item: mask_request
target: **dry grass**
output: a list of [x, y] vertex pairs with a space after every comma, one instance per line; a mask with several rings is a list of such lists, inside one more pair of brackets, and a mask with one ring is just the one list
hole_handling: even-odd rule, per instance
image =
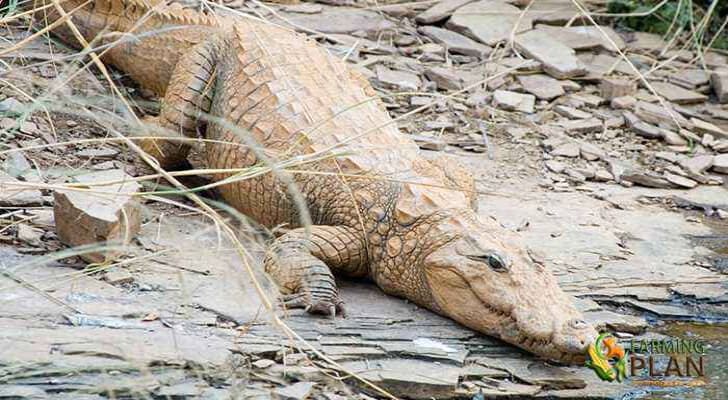
[[[263, 164], [237, 169], [198, 169], [170, 172], [163, 169], [136, 144], [138, 140], [153, 137], [169, 137], [154, 127], [144, 125], [136, 116], [135, 107], [109, 71], [98, 58], [110, 48], [152, 33], [127, 32], [112, 42], [100, 46], [86, 41], [70, 19], [64, 18], [37, 31], [27, 39], [0, 50], [0, 55], [22, 49], [27, 44], [46, 35], [53, 26], [65, 24], [76, 33], [84, 48], [72, 56], [60, 57], [63, 73], [39, 96], [27, 92], [5, 79], [0, 79], [6, 90], [31, 101], [34, 107], [17, 118], [17, 126], [38, 108], [48, 119], [54, 137], [62, 138], [56, 133], [53, 122], [55, 114], [73, 115], [107, 128], [105, 137], [75, 140], [0, 151], [0, 157], [17, 151], [40, 152], [50, 149], [87, 144], [110, 144], [121, 145], [153, 169], [154, 173], [136, 177], [134, 181], [147, 182], [151, 188], [161, 178], [172, 186], [161, 190], [150, 190], [136, 195], [152, 203], [161, 202], [202, 215], [211, 221], [221, 241], [231, 244], [237, 253], [243, 271], [252, 283], [265, 309], [265, 317], [285, 335], [318, 359], [323, 371], [334, 370], [346, 376], [351, 376], [387, 397], [394, 398], [391, 394], [345, 368], [319, 351], [289, 327], [277, 312], [273, 296], [259, 279], [262, 269], [259, 261], [251, 253], [249, 245], [239, 238], [237, 225], [248, 225], [247, 219], [229, 207], [200, 197], [200, 191], [272, 173], [288, 185], [288, 189], [295, 199], [304, 226], [310, 226], [311, 221], [302, 195], [294, 183], [296, 174], [329, 174], [337, 176], [345, 182], [349, 179], [377, 179], [398, 182], [402, 181], [379, 176], [356, 175], [332, 172], [314, 172], [306, 169], [307, 165], [325, 160], [335, 160], [349, 141], [354, 141], [385, 126], [376, 126], [352, 136], [346, 141], [303, 157], [282, 157], [275, 159], [247, 132], [223, 119], [209, 115], [204, 117], [207, 121], [217, 123], [236, 133], [241, 142], [233, 144], [253, 149]], [[26, 288], [77, 314], [82, 314], [79, 310], [52, 296], [49, 291], [84, 277], [122, 266], [139, 264], [177, 249], [171, 249], [140, 256], [134, 256], [111, 263], [91, 266], [81, 271], [57, 275], [53, 281], [45, 280], [29, 281], [17, 276], [17, 272], [32, 266], [100, 250], [129, 250], [123, 246], [97, 245], [60, 251], [11, 268], [1, 264], [0, 273]], [[60, 95], [61, 89], [72, 83], [93, 64], [99, 71], [111, 93], [110, 102], [124, 106], [124, 111], [99, 107], [90, 107], [86, 99]], [[521, 64], [446, 95], [438, 95], [428, 104], [418, 107], [386, 123], [391, 124], [410, 118], [432, 107], [440, 101], [457, 98], [470, 90], [518, 69]], [[73, 183], [63, 184], [19, 183], [18, 186], [46, 190], [76, 190], [98, 195], [108, 194], [103, 188], [120, 182], [108, 180], [85, 188]], [[46, 376], [82, 372], [77, 369], [65, 371], [40, 366], [30, 371], [14, 371], [0, 369], [0, 382], [9, 382], [21, 376]], [[184, 176], [216, 174], [231, 174], [224, 181], [196, 187], [186, 187], [177, 179]], [[9, 15], [0, 20], [0, 27], [23, 18], [29, 13], [52, 7], [62, 12], [58, 0], [22, 14], [14, 11], [18, 1], [10, 1]], [[572, 0], [589, 22], [594, 25], [613, 46], [617, 47], [592, 18], [605, 14], [591, 13], [577, 0]], [[152, 370], [144, 364], [131, 364], [125, 367], [131, 372], [151, 377]], [[646, 78], [637, 70], [622, 51], [619, 56], [632, 66], [642, 83], [656, 95]], [[683, 46], [697, 46], [699, 55], [694, 62], [701, 61], [705, 49], [710, 49], [712, 42], [705, 45], [685, 42]], [[712, 17], [710, 10], [692, 34], [698, 35]], [[184, 138], [176, 140], [205, 144], [221, 143], [213, 140]], [[350, 105], [332, 118], [347, 112], [353, 112], [364, 103]], [[186, 197], [192, 205], [169, 199], [173, 195]], [[311, 128], [306, 134], [313, 134], [329, 120], [325, 120]], [[224, 7], [215, 2], [201, 1], [209, 9]], [[429, 93], [394, 93], [392, 96], [433, 95]], [[14, 220], [0, 228], [0, 233], [19, 222]], [[308, 30], [311, 35], [333, 39], [322, 33]], [[150, 393], [139, 392], [133, 397], [150, 398]], [[127, 135], [133, 130], [147, 133], [134, 137]], [[253, 2], [276, 15], [275, 11], [261, 3]], [[201, 367], [196, 373], [202, 375], [210, 372]], [[244, 13], [238, 13], [241, 17], [256, 18]], [[5, 65], [10, 72], [17, 66]], [[12, 286], [4, 286], [0, 291], [10, 290]], [[499, 195], [490, 190], [486, 195]], [[504, 50], [495, 60], [505, 56]], [[256, 243], [262, 249], [265, 243]], [[673, 112], [663, 103], [668, 112]]]

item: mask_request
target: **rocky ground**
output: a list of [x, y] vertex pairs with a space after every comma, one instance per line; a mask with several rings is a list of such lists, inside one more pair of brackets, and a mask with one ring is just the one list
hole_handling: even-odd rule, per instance
[[[471, 168], [478, 179], [480, 213], [519, 233], [525, 243], [550, 266], [590, 321], [622, 338], [659, 336], [670, 321], [724, 324], [728, 319], [728, 182], [728, 63], [723, 52], [698, 52], [679, 41], [668, 43], [656, 35], [614, 31], [604, 19], [598, 29], [582, 16], [572, 1], [515, 2], [449, 0], [399, 4], [334, 6], [314, 3], [272, 5], [255, 2], [186, 3], [201, 10], [257, 16], [306, 32], [364, 73], [375, 86], [404, 133], [412, 135], [429, 156], [450, 152]], [[124, 131], [126, 115], [103, 77], [93, 69], [78, 70], [76, 53], [41, 37], [0, 59], [0, 398], [246, 398], [329, 399], [386, 397], [363, 379], [395, 396], [407, 398], [489, 397], [528, 398], [609, 398], [644, 395], [652, 390], [628, 385], [604, 384], [587, 368], [550, 365], [503, 343], [477, 334], [398, 299], [387, 297], [367, 282], [340, 282], [350, 317], [343, 319], [312, 318], [295, 311], [281, 317], [306, 343], [284, 333], [266, 311], [233, 244], [222, 236], [214, 223], [181, 196], [141, 196], [140, 234], [113, 263], [67, 255], [58, 230], [73, 217], [52, 212], [59, 201], [75, 201], [59, 195], [65, 183], [87, 179], [90, 172], [109, 180], [121, 173], [137, 177], [150, 172], [125, 145], [108, 139], [112, 130]], [[119, 74], [113, 74], [138, 114], [155, 112], [155, 101]], [[27, 19], [1, 23], [0, 52], [29, 35]], [[721, 371], [714, 370], [708, 384], [681, 397], [722, 399]], [[239, 233], [254, 261], [261, 256], [261, 240], [245, 228]], [[270, 297], [275, 292], [263, 275], [258, 275]], [[587, 3], [591, 11], [600, 11], [601, 4]], [[142, 184], [147, 193], [156, 188], [148, 182]]]

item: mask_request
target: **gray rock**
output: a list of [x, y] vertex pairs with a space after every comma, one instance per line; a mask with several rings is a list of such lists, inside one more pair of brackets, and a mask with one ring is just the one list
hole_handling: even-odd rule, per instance
[[587, 119], [592, 117], [592, 114], [587, 112], [581, 111], [575, 108], [564, 105], [558, 105], [554, 107], [554, 111], [558, 114], [562, 116], [566, 117], [570, 119]]
[[431, 26], [423, 26], [418, 31], [430, 38], [435, 42], [444, 46], [449, 51], [456, 54], [460, 54], [477, 57], [484, 57], [491, 53], [492, 49], [488, 46], [477, 42], [463, 35], [449, 30]]
[[298, 382], [294, 384], [280, 389], [275, 390], [275, 393], [279, 395], [281, 399], [286, 400], [304, 400], [308, 398], [311, 394], [314, 387], [317, 384], [313, 382]]
[[266, 359], [261, 359], [252, 363], [253, 366], [260, 369], [264, 369], [276, 364], [276, 362], [272, 360]]
[[688, 141], [684, 137], [677, 133], [670, 130], [665, 129], [661, 129], [662, 135], [663, 135], [663, 139], [666, 143], [670, 145], [681, 146], [687, 145]]
[[[656, 125], [673, 129], [679, 129], [690, 125], [692, 124], [673, 108], [667, 109], [659, 104], [655, 104], [644, 101], [638, 101], [634, 109], [634, 113], [642, 120]], [[675, 123], [675, 119], [681, 125], [679, 126]]]
[[40, 190], [29, 188], [22, 182], [2, 171], [0, 171], [0, 206], [9, 207], [15, 207], [38, 206], [43, 204], [43, 198]]
[[610, 105], [612, 108], [619, 109], [629, 109], [633, 108], [637, 101], [634, 97], [630, 96], [624, 96], [622, 97], [617, 97], [612, 99]]
[[521, 19], [521, 9], [499, 0], [482, 0], [462, 6], [456, 10], [446, 24], [448, 28], [465, 35], [490, 46], [494, 46], [499, 43], [508, 40], [513, 32], [517, 33], [531, 29], [532, 25], [531, 19], [525, 16]]
[[546, 73], [558, 79], [566, 79], [583, 75], [587, 72], [585, 67], [578, 59], [574, 50], [547, 35], [535, 30], [516, 35], [515, 43], [519, 51], [523, 52], [527, 56], [541, 62]]
[[377, 80], [385, 86], [392, 89], [408, 91], [416, 91], [420, 89], [422, 83], [420, 77], [413, 73], [395, 70], [390, 69], [381, 65], [377, 65], [376, 70], [376, 74]]
[[625, 44], [621, 37], [612, 29], [606, 26], [600, 27], [612, 41], [617, 45], [616, 49], [604, 36], [596, 26], [591, 25], [579, 26], [561, 27], [542, 24], [537, 26], [537, 30], [541, 31], [569, 47], [575, 50], [586, 50], [600, 47], [610, 51], [614, 51], [625, 48]]
[[724, 139], [722, 140], [716, 140], [713, 144], [712, 146], [713, 150], [719, 153], [727, 153], [728, 151], [728, 140]]
[[698, 183], [688, 178], [675, 174], [669, 173], [665, 173], [664, 178], [669, 182], [673, 184], [678, 187], [690, 189], [697, 187]]
[[660, 96], [662, 96], [669, 101], [678, 104], [687, 104], [703, 102], [707, 100], [707, 96], [697, 92], [683, 88], [668, 82], [651, 82], [651, 85]]
[[536, 74], [532, 75], [518, 75], [517, 78], [525, 91], [534, 95], [539, 99], [550, 100], [565, 94], [562, 84], [557, 80], [547, 75], [541, 74]]
[[610, 172], [603, 168], [597, 168], [594, 175], [593, 180], [599, 182], [607, 182], [614, 179], [614, 177]]
[[671, 152], [662, 151], [654, 153], [657, 159], [661, 159], [669, 162], [674, 163], [678, 162], [679, 158], [678, 154]]
[[4, 384], [0, 386], [0, 399], [44, 399], [48, 398], [48, 394], [40, 388], [32, 385], [12, 385]]
[[573, 134], [578, 133], [584, 133], [599, 132], [603, 130], [603, 125], [602, 121], [596, 118], [588, 118], [590, 119], [572, 120], [563, 122], [562, 125], [565, 128], [566, 132]]
[[435, 3], [434, 5], [418, 15], [415, 19], [415, 21], [421, 24], [431, 24], [443, 20], [452, 15], [455, 10], [465, 5], [474, 1], [475, 0], [443, 0]]
[[558, 174], [563, 173], [566, 168], [566, 164], [563, 163], [555, 160], [548, 160], [545, 162], [545, 166], [551, 171]]
[[621, 183], [623, 174], [628, 170], [629, 166], [624, 163], [620, 161], [615, 159], [611, 158], [607, 159], [608, 165], [608, 170], [609, 172], [617, 183]]
[[22, 121], [19, 127], [19, 131], [26, 134], [31, 135], [37, 134], [39, 129], [37, 125], [34, 122], [30, 121]]
[[712, 73], [711, 76], [711, 84], [717, 98], [720, 103], [728, 103], [728, 70], [720, 70]]
[[701, 86], [707, 85], [710, 81], [711, 75], [709, 71], [705, 71], [701, 69], [685, 69], [670, 75], [669, 78], [670, 82], [674, 83], [686, 89], [695, 89]]
[[608, 79], [603, 79], [600, 83], [600, 95], [607, 100], [612, 100], [616, 98], [621, 98], [625, 96], [629, 96], [635, 93], [637, 88], [635, 83], [633, 81], [626, 79], [619, 79], [612, 78]]
[[436, 83], [438, 88], [444, 90], [459, 90], [463, 88], [463, 81], [461, 75], [454, 70], [449, 68], [439, 67], [429, 67], [424, 71], [427, 78]]
[[683, 296], [695, 297], [697, 299], [715, 299], [726, 295], [728, 291], [723, 285], [714, 283], [693, 284], [687, 283], [683, 283], [671, 287], [671, 290]]
[[658, 304], [632, 299], [628, 299], [624, 302], [635, 307], [638, 309], [649, 312], [661, 317], [666, 318], [670, 317], [677, 318], [694, 318], [694, 314], [684, 307], [664, 304]]
[[516, 71], [530, 73], [538, 73], [543, 72], [542, 66], [540, 62], [534, 60], [519, 58], [521, 57], [506, 57], [498, 61], [499, 64], [510, 69], [515, 67]]
[[721, 154], [714, 156], [713, 161], [712, 170], [716, 172], [724, 174], [728, 174], [728, 154]]
[[417, 399], [446, 398], [452, 396], [458, 384], [461, 368], [442, 363], [438, 364], [419, 360], [407, 359], [381, 359], [365, 362], [359, 361], [341, 363], [348, 369], [381, 386], [395, 396]]
[[17, 236], [18, 240], [29, 245], [34, 246], [40, 246], [42, 243], [41, 239], [44, 233], [43, 229], [36, 228], [24, 223], [17, 224]]
[[163, 386], [157, 391], [156, 395], [163, 398], [195, 398], [200, 395], [203, 390], [208, 387], [207, 385], [198, 381], [187, 381], [167, 386]]
[[114, 285], [127, 284], [134, 282], [134, 276], [125, 269], [117, 267], [107, 272], [104, 275], [104, 280], [110, 284]]
[[565, 174], [570, 178], [570, 181], [577, 183], [581, 183], [586, 182], [587, 178], [584, 174], [577, 170], [572, 168], [569, 168], [565, 170]]
[[0, 114], [11, 115], [9, 116], [20, 115], [25, 111], [25, 107], [23, 103], [12, 97], [10, 97], [0, 102]]
[[645, 319], [641, 317], [637, 317], [629, 315], [615, 313], [615, 312], [604, 310], [592, 312], [585, 312], [584, 317], [586, 321], [591, 323], [600, 331], [606, 328], [608, 329], [635, 334], [643, 332], [649, 325]]
[[715, 137], [721, 138], [728, 139], [728, 132], [727, 132], [715, 125], [697, 118], [691, 118], [690, 122], [693, 124], [693, 128], [696, 132], [705, 134], [705, 133], [713, 135]]
[[661, 177], [654, 175], [650, 173], [644, 172], [635, 169], [631, 169], [624, 172], [621, 176], [621, 180], [633, 183], [641, 186], [655, 188], [674, 188], [673, 184]]
[[299, 26], [302, 26], [319, 32], [337, 34], [347, 34], [355, 32], [364, 32], [368, 38], [376, 39], [380, 32], [396, 29], [396, 25], [377, 12], [362, 10], [344, 9], [346, 10], [331, 9], [318, 14], [289, 14], [288, 16], [291, 22]]
[[526, 113], [534, 113], [535, 98], [533, 95], [525, 94], [502, 90], [496, 90], [493, 95], [493, 106], [499, 108], [509, 111], [520, 111]]
[[631, 128], [636, 134], [642, 137], [649, 139], [662, 139], [664, 136], [663, 130], [642, 121], [638, 121], [638, 122], [632, 125]]
[[725, 56], [712, 51], [708, 51], [703, 54], [703, 58], [706, 64], [710, 67], [717, 69], [724, 69], [728, 68], [728, 58]]
[[633, 130], [637, 135], [644, 137], [648, 139], [658, 139], [663, 137], [663, 133], [661, 129], [657, 127], [647, 123], [639, 119], [636, 115], [626, 110], [623, 114], [627, 126]]
[[679, 162], [679, 165], [692, 175], [700, 175], [707, 171], [714, 163], [714, 156], [710, 155], [701, 155], [690, 158], [687, 158]]
[[[70, 246], [90, 245], [106, 241], [117, 243], [129, 243], [140, 230], [141, 220], [141, 208], [133, 194], [139, 191], [140, 185], [135, 182], [122, 170], [112, 170], [80, 175], [74, 178], [77, 182], [94, 188], [94, 193], [82, 192], [68, 189], [56, 190], [54, 194], [54, 216], [59, 240]], [[116, 249], [84, 254], [80, 256], [88, 262], [93, 263], [113, 260], [120, 252]], [[114, 185], [94, 186], [96, 182], [120, 181]]]
[[568, 142], [557, 147], [550, 153], [551, 155], [571, 158], [575, 158], [580, 156], [580, 147], [578, 143], [574, 142]]
[[520, 2], [520, 6], [530, 3], [530, 7], [525, 15], [533, 19], [534, 23], [541, 22], [551, 25], [564, 25], [568, 22], [573, 20], [581, 15], [579, 9], [575, 6], [571, 0], [540, 0], [531, 2], [526, 0]]
[[579, 52], [577, 57], [585, 67], [587, 71], [587, 77], [591, 79], [600, 79], [609, 74], [616, 72], [629, 76], [633, 76], [635, 73], [626, 61], [620, 59], [620, 58], [603, 53], [595, 54], [591, 52]]
[[605, 99], [599, 96], [589, 93], [576, 93], [569, 96], [569, 99], [577, 102], [582, 103], [591, 107], [598, 107], [606, 103]]
[[94, 148], [81, 150], [75, 153], [75, 155], [81, 158], [113, 158], [119, 153], [117, 149], [106, 147], [100, 148]]
[[666, 44], [663, 40], [661, 36], [656, 34], [643, 32], [635, 32], [632, 36], [632, 40], [628, 44], [628, 49], [633, 50], [644, 50], [650, 52], [657, 52], [661, 51], [666, 48]]
[[583, 158], [589, 161], [594, 161], [606, 158], [606, 152], [598, 146], [594, 144], [590, 143], [582, 143], [580, 146], [580, 153]]
[[13, 151], [7, 155], [7, 158], [3, 164], [2, 169], [9, 175], [15, 178], [17, 178], [30, 171], [31, 171], [32, 167], [30, 163], [21, 151]]
[[444, 150], [447, 146], [447, 142], [441, 139], [433, 137], [421, 135], [411, 135], [410, 137], [420, 148], [425, 150], [440, 151]]

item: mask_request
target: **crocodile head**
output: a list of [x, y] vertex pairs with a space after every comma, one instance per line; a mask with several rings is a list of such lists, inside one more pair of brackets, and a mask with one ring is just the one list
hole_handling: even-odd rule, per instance
[[548, 359], [564, 363], [580, 363], [584, 361], [588, 346], [597, 336], [595, 329], [585, 322], [580, 312], [575, 308], [572, 298], [563, 292], [550, 272], [542, 265], [533, 261], [524, 249], [515, 245], [507, 245], [499, 239], [510, 234], [497, 224], [485, 224], [474, 218], [452, 218], [442, 222], [437, 228], [450, 238], [425, 257], [422, 265], [433, 303], [432, 308], [470, 328], [496, 337]]

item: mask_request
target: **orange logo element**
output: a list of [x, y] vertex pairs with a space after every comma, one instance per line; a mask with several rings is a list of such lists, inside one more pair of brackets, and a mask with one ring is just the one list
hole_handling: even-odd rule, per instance
[[588, 346], [588, 359], [585, 365], [593, 370], [602, 380], [611, 382], [615, 381], [621, 382], [626, 376], [626, 357], [628, 353], [617, 342], [616, 338], [607, 333], [601, 333], [594, 342]]

